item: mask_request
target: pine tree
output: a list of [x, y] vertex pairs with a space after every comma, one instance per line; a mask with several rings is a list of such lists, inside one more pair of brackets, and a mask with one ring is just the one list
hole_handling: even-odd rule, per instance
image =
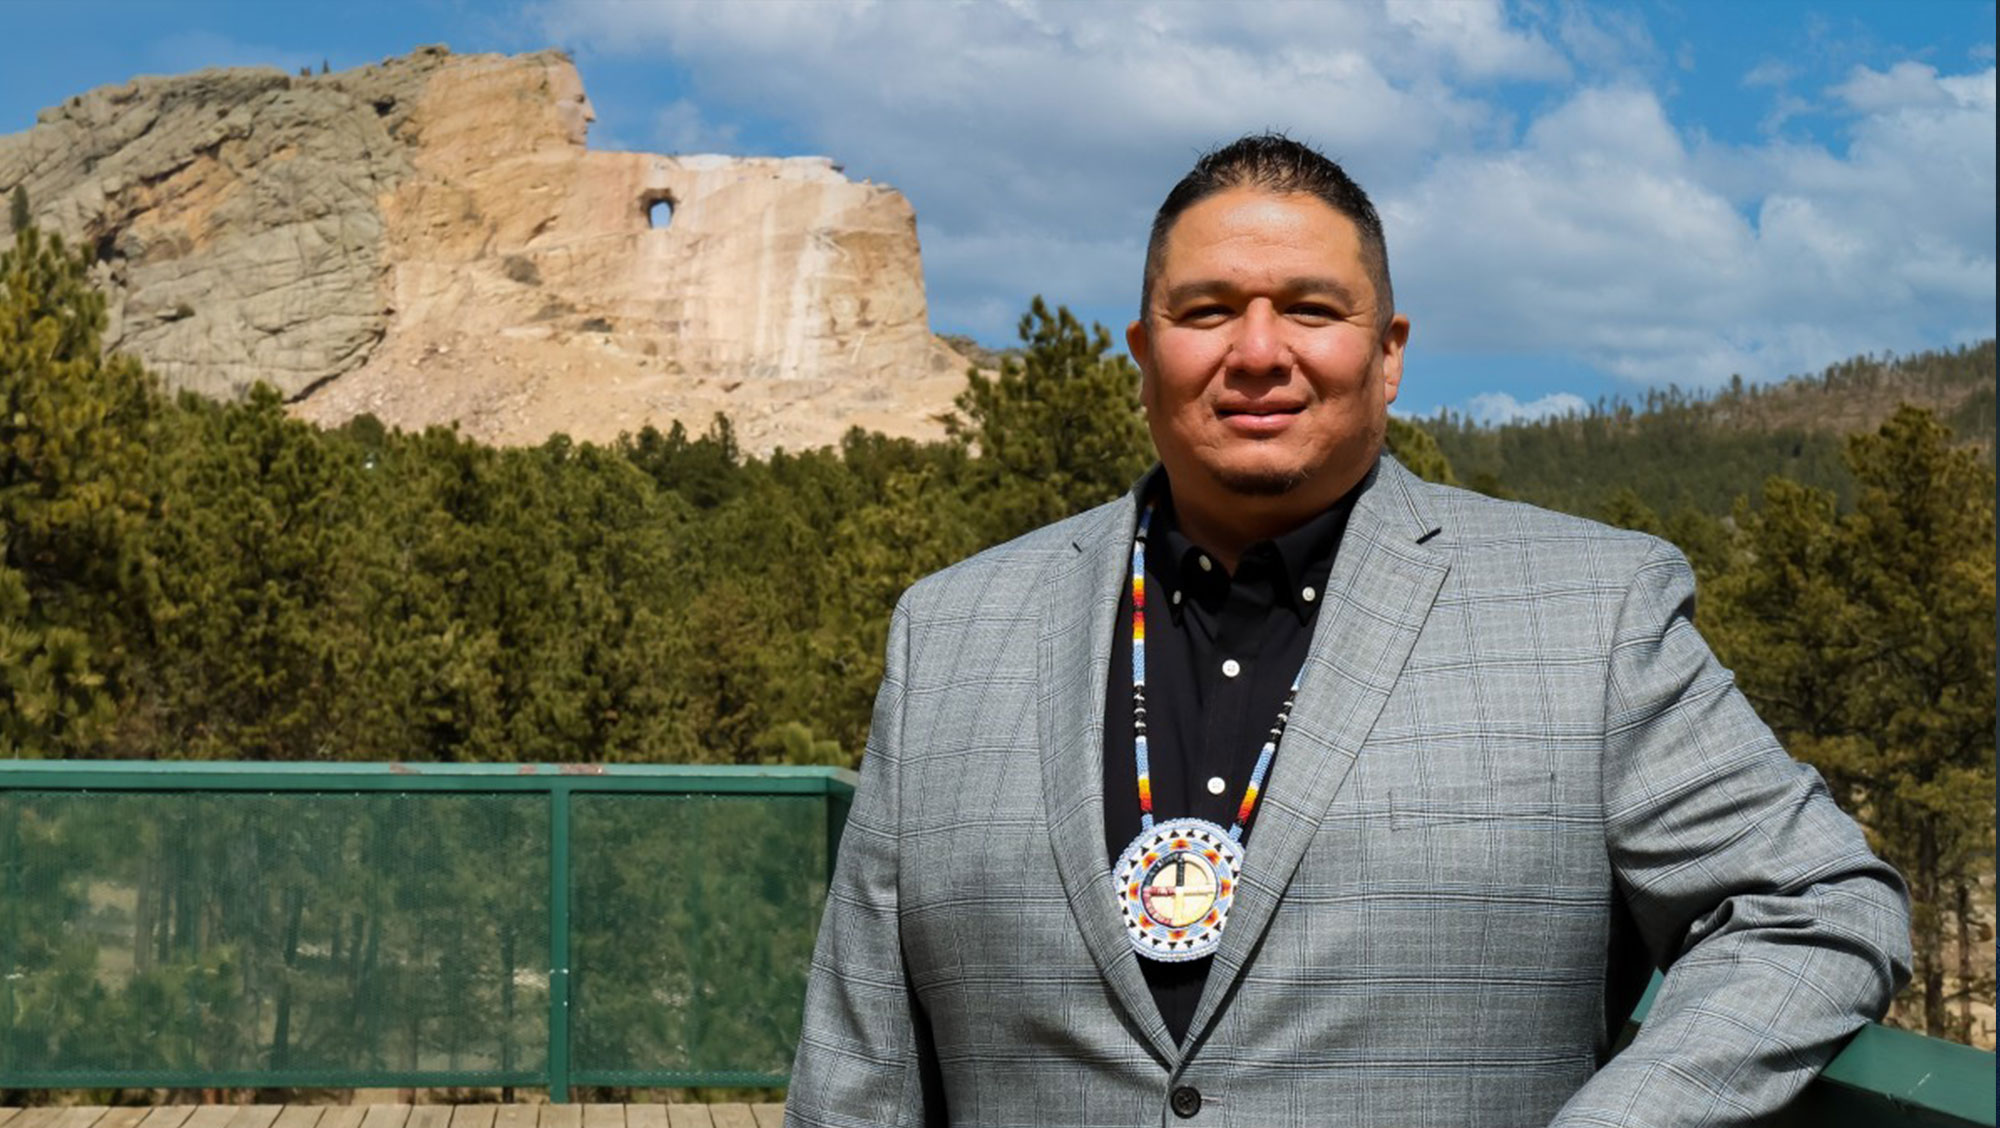
[[1738, 559], [1711, 587], [1716, 612], [1708, 631], [1748, 695], [1794, 754], [1820, 767], [1837, 796], [1862, 819], [1877, 849], [1902, 872], [1912, 888], [1917, 980], [1898, 1010], [1933, 1036], [1967, 1036], [1970, 1000], [1991, 997], [1991, 973], [1953, 976], [1950, 955], [1956, 945], [1961, 966], [1974, 927], [1972, 896], [1990, 867], [1994, 825], [1995, 603], [1993, 474], [1976, 453], [1952, 448], [1949, 431], [1928, 413], [1905, 407], [1874, 433], [1850, 438], [1846, 456], [1859, 488], [1853, 511], [1840, 514], [1833, 495], [1776, 478], [1767, 485], [1761, 510], [1740, 505]]
[[1087, 331], [1065, 307], [1052, 312], [1038, 295], [1018, 325], [1025, 349], [1021, 358], [1006, 357], [996, 378], [970, 370], [967, 389], [956, 400], [959, 411], [946, 422], [951, 437], [976, 456], [971, 487], [984, 511], [982, 526], [989, 540], [1001, 540], [1110, 500], [1128, 489], [1152, 459], [1138, 400], [1139, 373], [1127, 358], [1113, 353], [1110, 332], [1099, 324]]
[[1457, 482], [1449, 461], [1435, 439], [1430, 433], [1414, 423], [1391, 415], [1387, 420], [1385, 446], [1408, 470], [1425, 480], [1454, 486]]
[[87, 283], [88, 260], [28, 223], [15, 231], [12, 247], [0, 255], [0, 714], [0, 755], [48, 756], [85, 754], [97, 747], [113, 714], [115, 682], [141, 629], [140, 603], [153, 571], [144, 538], [149, 435], [158, 406], [154, 385], [134, 360], [103, 355], [104, 301]]
[[191, 401], [173, 418], [160, 475], [172, 501], [155, 524], [153, 547], [161, 569], [156, 630], [166, 652], [151, 680], [162, 716], [150, 739], [179, 754], [221, 759], [298, 760], [347, 758], [355, 707], [346, 703], [367, 624], [358, 617], [357, 493], [361, 456], [350, 444], [286, 416], [282, 399], [269, 385], [258, 384], [245, 402], [227, 407]]
[[[1843, 773], [1858, 776], [1876, 797], [1873, 825], [1911, 882], [1923, 1019], [1927, 1033], [1965, 1038], [1972, 984], [1956, 984], [1957, 1000], [1947, 999], [1948, 950], [1958, 906], [1992, 860], [1995, 777], [1994, 474], [1973, 452], [1953, 449], [1950, 432], [1929, 413], [1905, 407], [1873, 434], [1853, 437], [1847, 455], [1860, 491], [1846, 542], [1854, 560], [1854, 600], [1866, 614], [1867, 673], [1852, 686], [1853, 710], [1880, 745]], [[1956, 1023], [1946, 1013], [1952, 1000], [1962, 1004]], [[1983, 995], [1991, 1000], [1990, 969]]]

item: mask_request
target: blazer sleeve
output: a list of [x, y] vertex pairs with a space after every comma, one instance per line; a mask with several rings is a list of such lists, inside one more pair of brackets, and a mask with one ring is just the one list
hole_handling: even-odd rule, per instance
[[1664, 981], [1639, 1035], [1568, 1101], [1553, 1123], [1564, 1128], [1748, 1125], [1792, 1100], [1861, 1025], [1880, 1016], [1909, 974], [1908, 899], [1899, 875], [1869, 851], [1860, 829], [1837, 807], [1815, 770], [1789, 759], [1693, 628], [1693, 574], [1677, 550], [1657, 541], [1635, 575], [1615, 628], [1606, 683], [1603, 804], [1610, 861], [1629, 911]]
[[892, 617], [883, 679], [877, 696], [855, 801], [843, 834], [811, 965], [801, 1036], [786, 1102], [786, 1128], [922, 1125], [942, 1121], [926, 1023], [910, 989], [902, 955], [898, 915], [899, 787], [904, 699], [910, 619], [907, 593]]

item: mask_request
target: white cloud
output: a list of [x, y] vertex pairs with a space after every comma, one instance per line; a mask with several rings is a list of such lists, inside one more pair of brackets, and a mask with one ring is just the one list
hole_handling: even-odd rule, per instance
[[1798, 77], [1800, 72], [1794, 65], [1775, 59], [1762, 60], [1742, 77], [1741, 84], [1747, 87], [1769, 86], [1782, 87]]
[[1635, 379], [1652, 376], [1662, 353], [1682, 358], [1724, 326], [1732, 315], [1728, 282], [1750, 256], [1755, 234], [1727, 199], [1693, 178], [1685, 148], [1652, 95], [1636, 88], [1587, 89], [1532, 124], [1521, 147], [1509, 151], [1449, 156], [1415, 187], [1384, 202], [1393, 261], [1404, 280], [1397, 285], [1425, 340], [1451, 351], [1531, 352], [1557, 349]]
[[[972, 234], [1058, 225], [1074, 236], [1133, 228], [1201, 149], [1241, 132], [1274, 127], [1311, 141], [1377, 179], [1414, 176], [1435, 153], [1505, 132], [1507, 115], [1443, 82], [1457, 58], [1433, 30], [1392, 22], [1378, 4], [1262, 4], [1213, 8], [1182, 4], [746, 4], [646, 5], [557, 0], [537, 10], [552, 36], [604, 54], [664, 51], [693, 76], [702, 102], [778, 119], [853, 171], [903, 188], [937, 229]], [[1483, 49], [1476, 22], [1455, 41], [1462, 52], [1491, 55], [1491, 66], [1528, 65], [1532, 41], [1516, 32]]]
[[1894, 64], [1887, 72], [1878, 72], [1866, 67], [1854, 67], [1847, 82], [1831, 87], [1828, 92], [1856, 112], [1879, 113], [1914, 107], [1947, 105], [1962, 100], [1953, 87], [1963, 84], [1940, 82], [1936, 68], [1919, 62], [1904, 61]]
[[1991, 335], [1994, 292], [1994, 74], [1948, 76], [1917, 63], [1857, 73], [1828, 95], [1850, 109], [1847, 152], [1787, 143], [1734, 149], [1685, 140], [1651, 90], [1633, 87], [1585, 89], [1531, 124], [1519, 148], [1449, 155], [1412, 189], [1392, 195], [1384, 205], [1401, 295], [1409, 295], [1422, 336], [1456, 352], [1557, 350], [1636, 382], [1711, 386], [1738, 372], [1753, 381], [1813, 370], [1854, 353], [1939, 346], [1975, 324]]
[[1441, 4], [1435, 0], [1386, 0], [1385, 11], [1391, 23], [1410, 32], [1420, 46], [1441, 52], [1465, 77], [1477, 79], [1503, 78], [1553, 80], [1569, 77], [1569, 66], [1563, 56], [1537, 34], [1508, 28], [1499, 3], [1465, 1]]
[[654, 117], [652, 134], [656, 149], [666, 153], [727, 153], [736, 151], [740, 130], [732, 124], [711, 122], [693, 101], [682, 97], [661, 108]]
[[1590, 404], [1581, 397], [1567, 392], [1550, 393], [1524, 404], [1505, 392], [1490, 392], [1472, 396], [1467, 402], [1463, 414], [1480, 425], [1497, 425], [1512, 422], [1527, 422], [1574, 413], [1583, 414], [1588, 412]]
[[1418, 348], [1562, 357], [1635, 381], [1699, 385], [1809, 371], [1856, 352], [1924, 348], [1994, 331], [1994, 69], [1959, 74], [1914, 61], [1807, 81], [1812, 58], [1766, 60], [1740, 80], [1775, 92], [1767, 133], [1807, 108], [1831, 115], [1827, 145], [1772, 137], [1755, 144], [1719, 144], [1676, 116], [1675, 76], [1640, 15], [1576, 4], [1512, 9], [1493, 2], [1415, 5], [1399, 0], [1229, 5], [1133, 2], [650, 4], [546, 0], [531, 15], [555, 39], [577, 45], [586, 80], [593, 56], [655, 59], [679, 69], [690, 93], [649, 123], [664, 148], [734, 148], [738, 121], [777, 121], [801, 146], [906, 192], [918, 211], [934, 323], [1003, 342], [1032, 292], [1117, 325], [1135, 301], [1140, 243], [1156, 202], [1202, 148], [1246, 131], [1275, 127], [1322, 147], [1369, 186], [1386, 218], [1399, 297], [1416, 319]]
[[1591, 70], [1614, 73], [1620, 73], [1654, 58], [1658, 50], [1641, 17], [1636, 12], [1622, 11], [1609, 5], [1563, 4], [1557, 27], [1558, 40], [1571, 57]]
[[1759, 122], [1759, 132], [1767, 136], [1773, 136], [1779, 133], [1789, 121], [1814, 109], [1810, 101], [1789, 93], [1780, 93], [1774, 100], [1771, 108]]
[[920, 218], [919, 231], [926, 274], [931, 277], [978, 277], [981, 286], [971, 291], [931, 288], [928, 296], [933, 322], [960, 326], [980, 339], [1000, 343], [1015, 343], [1017, 321], [1033, 296], [1041, 294], [1052, 304], [1076, 304], [1075, 295], [1108, 294], [1125, 299], [1114, 313], [1095, 315], [1079, 310], [1080, 319], [1106, 321], [1115, 341], [1121, 341], [1127, 312], [1138, 305], [1139, 278], [1135, 266], [1144, 256], [1144, 233], [1106, 240], [1077, 239], [1050, 231], [968, 233], [938, 230]]

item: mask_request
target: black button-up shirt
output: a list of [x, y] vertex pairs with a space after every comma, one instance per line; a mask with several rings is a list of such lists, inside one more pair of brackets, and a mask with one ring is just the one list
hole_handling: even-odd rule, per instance
[[[1305, 656], [1354, 493], [1286, 535], [1249, 546], [1231, 575], [1214, 556], [1179, 532], [1165, 478], [1157, 488], [1147, 550], [1146, 687], [1151, 784], [1156, 822], [1192, 815], [1226, 829], [1233, 824], [1255, 762]], [[1131, 592], [1128, 574], [1116, 622], [1106, 697], [1103, 777], [1108, 860], [1113, 865], [1140, 832], [1132, 702]], [[1173, 963], [1140, 958], [1140, 965], [1167, 1026], [1177, 1041], [1184, 1039], [1206, 980], [1211, 957]], [[1254, 811], [1241, 839], [1247, 846], [1258, 819]]]

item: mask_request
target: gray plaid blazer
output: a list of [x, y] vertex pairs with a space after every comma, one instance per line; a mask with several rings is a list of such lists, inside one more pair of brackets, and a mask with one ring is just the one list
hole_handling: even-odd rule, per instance
[[[873, 728], [815, 952], [787, 1125], [1353, 1125], [1389, 1128], [1746, 1124], [1788, 1100], [1908, 976], [1904, 888], [1808, 769], [1787, 758], [1693, 629], [1691, 569], [1670, 545], [1653, 538], [1422, 482], [1385, 455], [1363, 487], [1329, 580], [1300, 693], [1251, 837], [1234, 908], [1185, 1045], [1170, 1040], [1121, 930], [1104, 847], [1104, 802], [1136, 801], [1130, 781], [1103, 781], [1100, 743], [1111, 634], [1136, 518], [1138, 493], [993, 549], [914, 585], [896, 607]], [[1613, 1038], [1653, 967], [1667, 974], [1642, 1033], [1614, 1058]]]

